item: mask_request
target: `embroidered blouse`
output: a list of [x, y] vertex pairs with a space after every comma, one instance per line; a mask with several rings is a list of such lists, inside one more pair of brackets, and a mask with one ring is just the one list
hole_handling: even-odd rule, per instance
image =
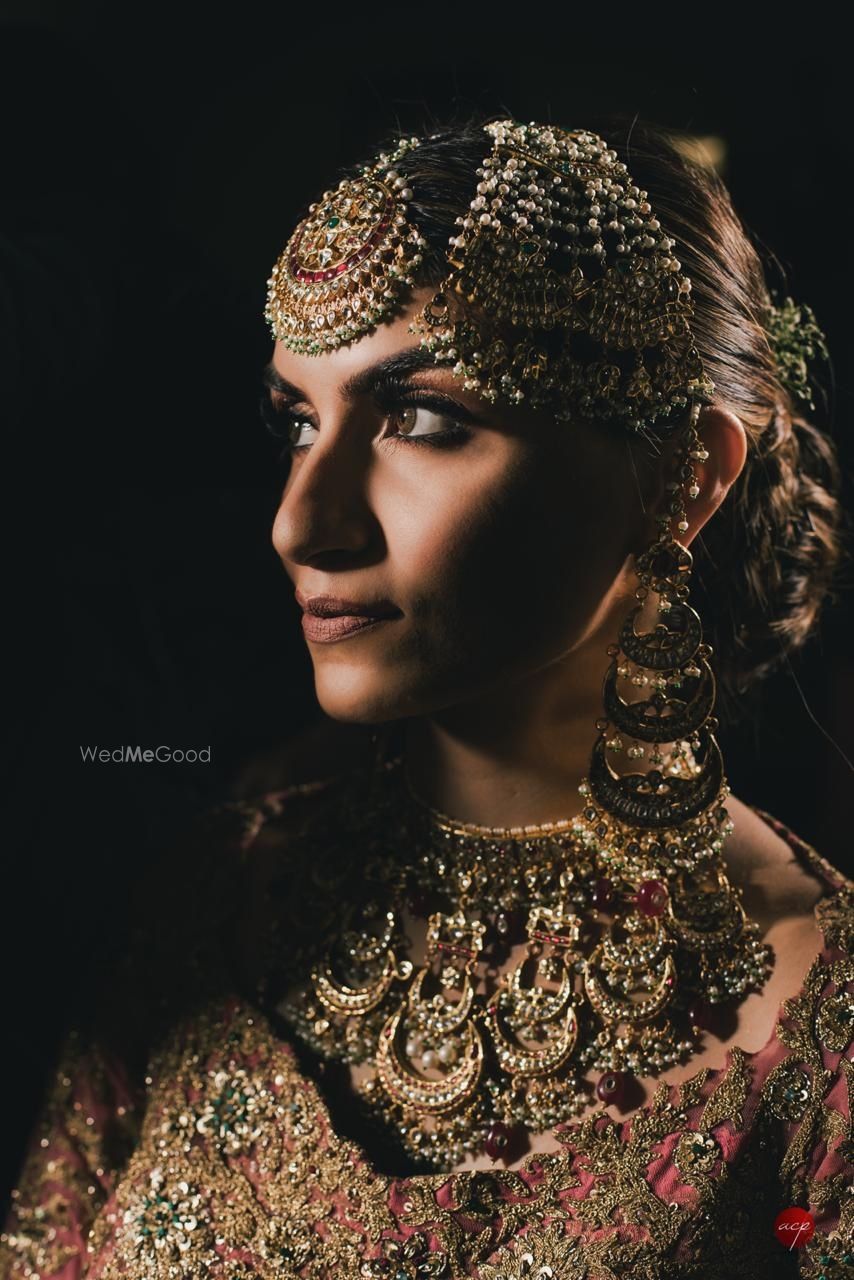
[[[480, 1280], [710, 1280], [788, 1275], [835, 1280], [854, 1277], [854, 1064], [854, 884], [767, 811], [755, 809], [826, 887], [814, 911], [825, 941], [797, 992], [782, 1003], [768, 1044], [754, 1054], [730, 1047], [719, 1070], [702, 1069], [678, 1086], [660, 1082], [651, 1101], [620, 1122], [606, 1108], [559, 1129], [560, 1151], [530, 1156], [520, 1168], [395, 1176], [379, 1168], [357, 1141], [336, 1131], [331, 1105], [274, 1020], [243, 993], [230, 940], [240, 935], [240, 955], [263, 948], [264, 916], [282, 874], [282, 831], [301, 832], [330, 801], [334, 780], [294, 787], [216, 809], [197, 825], [185, 884], [171, 862], [150, 937], [139, 937], [145, 964], [132, 966], [117, 979], [111, 1026], [100, 1036], [69, 1034], [24, 1160], [0, 1244], [0, 1275], [6, 1280], [199, 1280], [271, 1280], [379, 1277], [389, 1280], [470, 1277]], [[780, 1241], [773, 1227], [782, 1209], [808, 1210], [814, 1234], [797, 1248]], [[169, 979], [150, 978], [156, 938]], [[174, 925], [159, 910], [177, 909]], [[243, 915], [229, 913], [239, 898]]]

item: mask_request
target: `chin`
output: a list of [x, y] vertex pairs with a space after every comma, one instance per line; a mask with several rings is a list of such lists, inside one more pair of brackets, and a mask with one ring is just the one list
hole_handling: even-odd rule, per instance
[[351, 724], [376, 724], [396, 719], [408, 714], [403, 705], [405, 698], [399, 696], [389, 684], [387, 673], [363, 668], [348, 669], [338, 666], [325, 669], [321, 666], [315, 668], [315, 690], [317, 699], [324, 713], [334, 720]]

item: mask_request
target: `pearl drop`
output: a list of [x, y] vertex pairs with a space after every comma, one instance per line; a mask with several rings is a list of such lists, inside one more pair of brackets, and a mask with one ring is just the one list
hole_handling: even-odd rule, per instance
[[423, 1055], [421, 1060], [422, 1066], [425, 1070], [435, 1069], [439, 1062], [439, 1055], [433, 1050], [427, 1050]]

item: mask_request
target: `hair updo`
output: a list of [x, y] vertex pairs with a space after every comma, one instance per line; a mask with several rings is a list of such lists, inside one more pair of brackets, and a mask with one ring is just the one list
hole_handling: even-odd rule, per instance
[[[826, 597], [835, 598], [836, 574], [843, 561], [843, 515], [840, 502], [841, 470], [832, 438], [804, 414], [781, 380], [762, 319], [771, 300], [765, 269], [756, 245], [734, 210], [729, 191], [712, 167], [691, 158], [689, 136], [644, 120], [614, 114], [589, 118], [566, 126], [592, 129], [607, 141], [636, 184], [645, 189], [656, 216], [676, 241], [675, 251], [692, 285], [694, 341], [715, 388], [715, 402], [733, 411], [744, 425], [748, 444], [746, 464], [721, 506], [694, 540], [691, 602], [702, 618], [705, 638], [712, 646], [718, 689], [717, 713], [723, 721], [736, 721], [744, 710], [744, 696], [805, 643], [815, 629]], [[467, 212], [478, 180], [475, 172], [492, 145], [482, 125], [498, 116], [494, 113], [435, 128], [395, 166], [413, 186], [409, 215], [429, 244], [416, 277], [418, 284], [438, 284], [445, 276], [448, 239], [459, 231], [454, 220]]]

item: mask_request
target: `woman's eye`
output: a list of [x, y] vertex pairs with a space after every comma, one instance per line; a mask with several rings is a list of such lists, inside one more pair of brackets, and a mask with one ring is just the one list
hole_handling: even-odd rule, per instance
[[420, 439], [425, 437], [446, 435], [448, 422], [454, 422], [446, 414], [435, 412], [421, 405], [411, 404], [399, 406], [389, 414], [389, 420], [394, 429], [394, 433], [407, 439]]
[[296, 417], [291, 417], [288, 427], [287, 441], [290, 448], [295, 449], [301, 448], [312, 441], [303, 439], [303, 430], [315, 430], [314, 424], [308, 420]]
[[[382, 432], [378, 438], [391, 444], [418, 445], [449, 448], [463, 444], [470, 438], [471, 432], [465, 422], [455, 417], [451, 406], [433, 399], [430, 403], [420, 402], [389, 404], [383, 411], [384, 422]], [[262, 401], [261, 412], [269, 432], [283, 444], [283, 457], [304, 452], [315, 442], [318, 427], [307, 417], [281, 401], [267, 397]]]

